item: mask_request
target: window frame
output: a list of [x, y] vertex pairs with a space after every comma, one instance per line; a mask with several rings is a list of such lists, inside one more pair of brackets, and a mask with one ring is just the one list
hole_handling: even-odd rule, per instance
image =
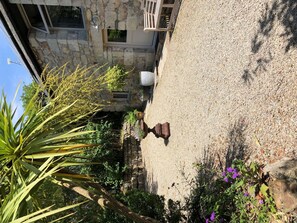
[[[46, 33], [50, 33], [52, 29], [53, 30], [86, 30], [85, 15], [84, 9], [81, 7], [77, 7], [80, 8], [82, 20], [83, 28], [74, 28], [68, 27], [70, 28], [64, 27], [54, 27], [51, 20], [47, 7], [47, 5], [40, 5], [36, 5], [38, 9], [40, 15], [42, 19], [42, 21], [45, 27], [45, 30], [38, 28], [32, 25], [28, 16], [25, 9], [24, 8], [23, 4], [19, 4], [18, 6], [20, 11], [22, 15], [25, 19], [25, 23], [30, 27], [33, 29]], [[46, 14], [45, 16], [44, 13], [42, 9], [42, 6], [44, 7], [44, 10]], [[48, 20], [50, 24], [48, 24], [47, 19]], [[35, 4], [31, 4], [29, 5], [33, 5]]]
[[[124, 30], [122, 31], [127, 31], [126, 38], [126, 42], [122, 42], [108, 41], [108, 31], [109, 29], [103, 29], [102, 31], [103, 33], [103, 38], [105, 43], [109, 46], [128, 46], [132, 44], [129, 44], [129, 40], [131, 39], [130, 35], [129, 30]], [[111, 30], [112, 30], [114, 29], [110, 29]]]
[[123, 47], [127, 48], [128, 47], [142, 49], [154, 49], [157, 39], [157, 35], [155, 32], [154, 34], [152, 42], [152, 45], [148, 45], [134, 44], [132, 42], [132, 35], [134, 34], [130, 33], [134, 31], [135, 30], [125, 30], [127, 31], [127, 35], [126, 42], [116, 42], [108, 41], [108, 29], [102, 29], [102, 35], [104, 46], [105, 47]]

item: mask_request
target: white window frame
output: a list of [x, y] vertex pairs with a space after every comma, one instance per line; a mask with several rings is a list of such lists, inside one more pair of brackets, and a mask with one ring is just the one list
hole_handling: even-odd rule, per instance
[[132, 42], [132, 33], [128, 30], [124, 30], [122, 31], [127, 31], [127, 35], [126, 42], [115, 42], [113, 41], [109, 42], [108, 39], [108, 29], [103, 29], [102, 31], [103, 39], [105, 44], [104, 45], [108, 47], [110, 46], [110, 47], [114, 46], [123, 47], [140, 48], [141, 49], [153, 49], [155, 45], [157, 37], [156, 33], [154, 36], [153, 42], [151, 46], [140, 45], [134, 44]]

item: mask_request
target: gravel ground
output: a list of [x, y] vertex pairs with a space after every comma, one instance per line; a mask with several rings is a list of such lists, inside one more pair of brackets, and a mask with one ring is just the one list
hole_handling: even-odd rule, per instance
[[295, 12], [297, 3], [292, 0], [275, 1], [265, 0], [252, 0], [248, 1], [240, 0], [206, 0], [202, 1], [192, 0], [183, 0], [172, 37], [165, 47], [166, 59], [159, 73], [158, 83], [154, 90], [154, 97], [147, 107], [145, 119], [149, 127], [168, 121], [171, 126], [171, 136], [168, 143], [149, 134], [141, 143], [142, 152], [147, 178], [147, 189], [153, 192], [175, 200], [182, 200], [189, 192], [189, 182], [195, 175], [194, 163], [202, 159], [206, 152], [214, 155], [216, 161], [220, 160], [233, 159], [230, 155], [225, 155], [228, 150], [237, 150], [237, 155], [244, 153], [246, 158], [250, 160], [257, 160], [264, 164], [270, 163], [284, 156], [295, 156], [297, 121], [297, 83], [296, 72], [297, 40], [296, 28], [297, 20]]

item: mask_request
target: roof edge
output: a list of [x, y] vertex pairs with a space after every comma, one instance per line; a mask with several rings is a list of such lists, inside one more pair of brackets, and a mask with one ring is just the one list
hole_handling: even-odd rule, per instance
[[18, 32], [15, 28], [14, 21], [12, 17], [9, 13], [9, 11], [7, 5], [5, 5], [4, 1], [1, 0], [0, 5], [0, 18], [6, 30], [16, 49], [20, 55], [26, 66], [30, 72], [32, 77], [36, 82], [41, 83], [42, 83], [42, 81], [40, 77], [41, 72], [41, 68], [37, 62], [35, 57], [29, 45], [25, 43], [22, 40]]

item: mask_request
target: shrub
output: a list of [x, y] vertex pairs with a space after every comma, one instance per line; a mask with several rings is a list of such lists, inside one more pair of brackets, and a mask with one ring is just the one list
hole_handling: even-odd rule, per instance
[[126, 194], [121, 199], [124, 203], [134, 211], [135, 211], [143, 215], [148, 216], [160, 221], [164, 221], [165, 210], [164, 207], [164, 197], [146, 192], [137, 190], [134, 190], [130, 191]]
[[[120, 193], [116, 194], [117, 199], [119, 200], [133, 211], [146, 216], [151, 217], [161, 222], [165, 221], [163, 216], [165, 212], [164, 197], [146, 192], [137, 190], [133, 190], [124, 195]], [[93, 202], [89, 202], [76, 208], [75, 207], [76, 214], [71, 217], [71, 222], [78, 222], [83, 219], [82, 223], [83, 222], [94, 223], [132, 223], [134, 222], [117, 213], [110, 209], [99, 209], [97, 205]], [[71, 203], [74, 203], [72, 197], [76, 195], [71, 196], [71, 191], [68, 193]], [[82, 201], [79, 199], [74, 201], [77, 202]], [[62, 222], [69, 222], [69, 219]], [[169, 223], [174, 223], [173, 221]]]
[[124, 122], [128, 123], [133, 130], [134, 132], [134, 137], [138, 140], [142, 140], [145, 134], [143, 130], [141, 129], [140, 124], [140, 120], [143, 118], [144, 114], [145, 113], [138, 111], [136, 108], [135, 110], [127, 112], [127, 113], [124, 118]]
[[34, 109], [36, 110], [48, 104], [46, 111], [44, 111], [44, 118], [57, 114], [61, 110], [66, 107], [72, 105], [64, 114], [58, 117], [66, 122], [73, 123], [75, 127], [80, 122], [84, 122], [90, 116], [102, 109], [102, 107], [109, 102], [101, 99], [100, 95], [106, 92], [106, 87], [104, 81], [104, 71], [103, 67], [92, 66], [87, 68], [78, 66], [74, 71], [67, 71], [67, 64], [63, 65], [63, 66], [51, 69], [47, 67], [42, 71], [41, 78], [44, 82], [41, 84], [32, 83], [24, 86], [21, 98], [24, 106], [27, 106], [28, 102], [34, 103]]
[[75, 170], [83, 174], [94, 176], [95, 180], [105, 187], [110, 190], [115, 190], [119, 191], [122, 183], [123, 174], [126, 170], [126, 168], [123, 164], [123, 152], [119, 150], [112, 148], [114, 141], [118, 139], [112, 128], [113, 123], [106, 121], [101, 121], [98, 123], [89, 122], [86, 126], [84, 130], [94, 131], [85, 136], [84, 142], [91, 144], [96, 146], [89, 149], [84, 150], [84, 152], [80, 157], [76, 157], [76, 161], [85, 161], [87, 160], [93, 164], [89, 165], [79, 166], [70, 168], [73, 172]]
[[113, 91], [118, 91], [122, 90], [125, 85], [126, 85], [125, 81], [129, 73], [129, 72], [126, 71], [123, 66], [119, 65], [114, 65], [116, 66], [110, 67], [108, 68], [105, 75], [105, 81], [107, 84], [107, 86], [108, 90]]
[[135, 108], [135, 110], [127, 112], [127, 113], [124, 118], [124, 122], [126, 122], [132, 126], [135, 125], [135, 124], [137, 120], [137, 116], [136, 113], [138, 112]]

